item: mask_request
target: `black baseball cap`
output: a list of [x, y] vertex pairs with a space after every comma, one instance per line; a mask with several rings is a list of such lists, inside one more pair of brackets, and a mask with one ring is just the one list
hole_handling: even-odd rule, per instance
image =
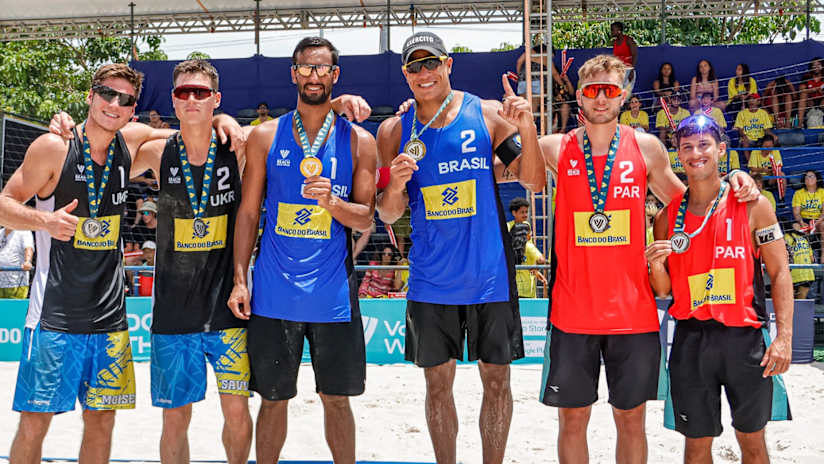
[[429, 32], [417, 32], [406, 40], [403, 47], [402, 56], [403, 64], [408, 63], [410, 56], [416, 51], [421, 50], [425, 50], [431, 53], [435, 56], [449, 56], [444, 44], [440, 37], [433, 33]]

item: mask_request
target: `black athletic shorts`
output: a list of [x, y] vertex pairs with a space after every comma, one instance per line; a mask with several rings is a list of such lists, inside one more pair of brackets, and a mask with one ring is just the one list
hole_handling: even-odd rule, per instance
[[521, 321], [517, 301], [499, 302], [470, 305], [447, 305], [408, 301], [406, 316], [405, 358], [420, 367], [434, 367], [453, 359], [464, 360], [464, 341], [468, 348], [468, 361], [480, 360], [492, 364], [507, 364], [524, 357], [524, 351]]
[[567, 333], [555, 327], [549, 327], [545, 349], [540, 400], [546, 405], [564, 408], [573, 408], [589, 406], [597, 400], [601, 360], [603, 357], [609, 391], [609, 403], [617, 409], [626, 410], [632, 409], [649, 400], [657, 400], [659, 379], [661, 374], [661, 344], [658, 332], [631, 334], [602, 335]]
[[689, 319], [677, 321], [669, 362], [670, 389], [675, 430], [690, 438], [715, 437], [722, 433], [721, 412], [721, 386], [725, 390], [732, 417], [732, 426], [742, 433], [752, 433], [761, 430], [773, 415], [773, 403], [777, 400], [783, 403], [777, 406], [787, 414], [782, 419], [791, 419], [786, 395], [782, 392], [774, 397], [774, 377], [762, 377], [764, 368], [759, 365], [767, 348], [762, 330], [749, 327], [728, 327], [716, 321], [701, 321]]
[[296, 396], [298, 370], [301, 362], [305, 337], [308, 341], [316, 383], [316, 392], [329, 395], [352, 396], [363, 394], [365, 387], [365, 345], [361, 317], [357, 303], [352, 308], [351, 321], [338, 323], [315, 323], [297, 322], [252, 315], [248, 323], [247, 332], [248, 344], [247, 348], [251, 368], [250, 389], [268, 400], [286, 400]]

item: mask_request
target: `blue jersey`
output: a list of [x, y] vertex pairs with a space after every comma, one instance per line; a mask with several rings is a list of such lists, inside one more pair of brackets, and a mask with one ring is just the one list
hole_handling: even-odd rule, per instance
[[[252, 298], [252, 313], [259, 316], [303, 322], [350, 322], [351, 306], [349, 277], [352, 273], [351, 256], [349, 252], [348, 230], [314, 200], [301, 197], [304, 179], [298, 168], [303, 156], [303, 151], [293, 134], [293, 111], [279, 118], [277, 131], [267, 157], [266, 170], [265, 224], [255, 268]], [[331, 179], [333, 194], [347, 202], [352, 186], [351, 124], [343, 118], [337, 118], [329, 137], [317, 154], [323, 164], [322, 176]]]
[[[511, 252], [511, 247], [505, 247], [502, 230], [505, 226], [492, 168], [493, 162], [492, 142], [483, 117], [480, 98], [465, 92], [458, 117], [445, 127], [439, 129], [429, 128], [419, 138], [426, 146], [426, 154], [417, 164], [419, 168], [407, 184], [411, 214], [411, 246], [409, 254], [410, 270], [408, 300], [440, 304], [475, 304], [510, 300], [511, 284], [515, 278], [508, 273], [507, 252]], [[402, 116], [401, 150], [409, 139], [413, 115], [411, 110]]]

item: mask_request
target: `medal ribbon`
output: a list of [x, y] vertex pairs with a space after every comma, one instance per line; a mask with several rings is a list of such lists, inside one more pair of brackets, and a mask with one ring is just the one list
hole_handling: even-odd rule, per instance
[[316, 156], [326, 137], [332, 125], [334, 117], [334, 112], [330, 110], [325, 119], [322, 126], [318, 132], [313, 144], [310, 148], [309, 140], [299, 113], [296, 109], [294, 113], [294, 118], [297, 131], [305, 158]]
[[612, 171], [612, 166], [616, 156], [620, 138], [620, 127], [616, 127], [616, 132], [612, 139], [609, 149], [600, 188], [597, 186], [591, 145], [585, 129], [583, 135], [584, 159], [586, 164], [587, 174], [594, 211], [597, 213], [603, 213]]
[[427, 130], [430, 126], [439, 116], [446, 107], [452, 100], [454, 96], [454, 91], [451, 91], [442, 103], [433, 118], [425, 125], [421, 129], [418, 133], [416, 129], [417, 121], [417, 110], [416, 105], [413, 114], [413, 118], [410, 136], [410, 140], [415, 140], [419, 138], [425, 130]]
[[689, 190], [687, 189], [684, 194], [679, 208], [673, 230], [674, 233], [683, 232], [690, 238], [692, 238], [700, 234], [703, 229], [706, 225], [709, 219], [715, 211], [727, 187], [727, 182], [722, 182], [718, 195], [714, 201], [708, 213], [704, 217], [703, 221], [697, 230], [691, 233], [686, 233], [684, 230], [684, 221], [688, 203], [688, 196]]
[[188, 159], [185, 145], [183, 141], [182, 136], [178, 133], [179, 156], [187, 190], [194, 216], [194, 218], [199, 218], [203, 216], [205, 207], [208, 202], [208, 198], [217, 147], [215, 131], [212, 130], [210, 145], [206, 161], [201, 191], [200, 199], [198, 200], [195, 192], [192, 171]]
[[110, 174], [114, 155], [116, 140], [116, 136], [109, 145], [107, 159], [100, 182], [99, 189], [95, 187], [94, 171], [89, 142], [87, 138], [84, 124], [82, 133], [83, 153], [83, 157], [90, 215], [91, 218], [96, 218]]

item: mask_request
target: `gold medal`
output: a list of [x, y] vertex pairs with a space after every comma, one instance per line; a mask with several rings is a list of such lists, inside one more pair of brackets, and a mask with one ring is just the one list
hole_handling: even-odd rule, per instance
[[321, 174], [323, 167], [322, 163], [318, 157], [312, 156], [307, 156], [300, 162], [299, 169], [302, 174], [307, 178], [317, 176]]
[[420, 161], [424, 157], [426, 153], [426, 147], [424, 143], [419, 139], [411, 139], [404, 145], [404, 152], [416, 161]]

